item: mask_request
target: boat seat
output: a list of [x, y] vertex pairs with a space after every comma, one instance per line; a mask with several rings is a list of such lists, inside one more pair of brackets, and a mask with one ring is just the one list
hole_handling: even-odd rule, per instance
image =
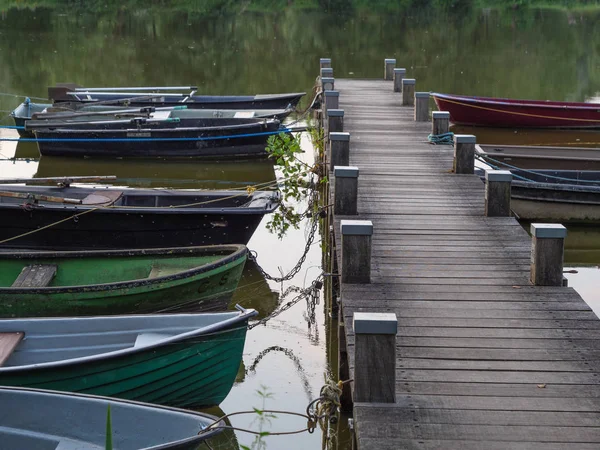
[[160, 341], [161, 341], [169, 338], [173, 336], [168, 334], [154, 333], [140, 333], [137, 337], [133, 348], [141, 347], [153, 344]]
[[112, 204], [116, 201], [122, 196], [123, 192], [121, 191], [108, 190], [104, 190], [99, 192], [94, 192], [82, 199], [82, 205], [108, 205]]
[[43, 265], [35, 264], [24, 267], [18, 277], [13, 283], [11, 287], [33, 288], [38, 287], [47, 287], [56, 275], [58, 269], [58, 265]]
[[4, 364], [24, 337], [24, 332], [2, 332], [0, 335], [0, 367]]

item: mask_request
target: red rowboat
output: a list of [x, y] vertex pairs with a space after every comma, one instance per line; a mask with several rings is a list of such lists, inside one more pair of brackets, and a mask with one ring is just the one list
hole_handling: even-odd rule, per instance
[[451, 95], [431, 93], [440, 111], [448, 111], [450, 115], [450, 121], [456, 124], [479, 126], [529, 128], [600, 128], [600, 103], [582, 103], [508, 99]]

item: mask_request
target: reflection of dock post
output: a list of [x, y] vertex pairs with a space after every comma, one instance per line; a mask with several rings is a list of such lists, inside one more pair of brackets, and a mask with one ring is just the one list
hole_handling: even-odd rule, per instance
[[449, 122], [450, 116], [449, 112], [445, 111], [433, 111], [432, 114], [432, 135], [439, 135], [444, 134], [449, 132]]
[[384, 80], [389, 80], [389, 81], [393, 80], [393, 73], [396, 63], [396, 59], [385, 59], [384, 62]]
[[427, 122], [429, 119], [429, 92], [415, 92], [415, 101], [414, 120], [420, 122]]
[[392, 313], [355, 312], [353, 316], [353, 324], [355, 336], [354, 402], [382, 403], [395, 403], [396, 379], [396, 347], [397, 319], [396, 314]]
[[402, 106], [414, 106], [414, 99], [416, 80], [412, 79], [402, 78]]
[[506, 217], [510, 216], [511, 208], [511, 189], [512, 175], [510, 171], [504, 170], [490, 170], [485, 173], [486, 182], [485, 193], [485, 215], [491, 217]]
[[320, 58], [320, 69], [326, 68], [330, 68], [332, 67], [331, 62], [331, 58]]
[[532, 223], [530, 229], [532, 237], [531, 266], [531, 281], [534, 285], [551, 286], [562, 286], [563, 280], [564, 241], [567, 231], [565, 227], [559, 224], [554, 224]]
[[341, 283], [370, 283], [371, 262], [371, 258], [373, 226], [372, 222], [367, 220], [341, 220], [342, 252]]
[[342, 132], [333, 132], [329, 134], [329, 171], [332, 172], [334, 166], [349, 166], [350, 139], [350, 133]]
[[402, 92], [402, 81], [406, 75], [406, 69], [404, 68], [394, 68], [393, 71], [393, 80], [394, 92]]
[[335, 184], [334, 197], [334, 214], [341, 215], [357, 215], [357, 195], [359, 171], [358, 167], [348, 166], [335, 166], [334, 169]]
[[454, 158], [453, 169], [455, 174], [474, 174], [474, 165], [475, 149], [476, 137], [473, 135], [462, 135], [458, 134], [454, 136]]

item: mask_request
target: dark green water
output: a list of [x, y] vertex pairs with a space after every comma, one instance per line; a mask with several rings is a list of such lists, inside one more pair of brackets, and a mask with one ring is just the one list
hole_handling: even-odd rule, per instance
[[[322, 1], [331, 11], [282, 6], [287, 2], [261, 2], [260, 12], [251, 1], [224, 13], [188, 9], [105, 7], [103, 2], [55, 2], [69, 6], [33, 9], [4, 6], [23, 2], [0, 2], [0, 93], [46, 97], [46, 87], [59, 82], [74, 82], [87, 86], [197, 85], [201, 94], [244, 94], [311, 91], [317, 74], [319, 57], [332, 57], [336, 77], [382, 77], [384, 58], [395, 58], [417, 81], [417, 90], [521, 98], [583, 101], [600, 97], [600, 8], [572, 11], [521, 8], [500, 10], [475, 8], [466, 1], [451, 9], [413, 9], [403, 13], [379, 12], [365, 5], [347, 10], [345, 1]], [[256, 392], [265, 385], [273, 395], [266, 406], [301, 412], [317, 394], [329, 367], [326, 344], [330, 336], [322, 305], [317, 306], [316, 324], [307, 322], [307, 307], [303, 302], [271, 322], [249, 332], [240, 380], [222, 406], [225, 413], [263, 406]], [[272, 179], [273, 168], [260, 163], [216, 164], [77, 160], [37, 158], [35, 147], [0, 142], [0, 158], [18, 156], [19, 161], [0, 161], [0, 176], [117, 175], [122, 184], [184, 188], [241, 186]], [[279, 241], [261, 226], [249, 246], [259, 252], [259, 260], [271, 274], [290, 269], [304, 250], [305, 229], [291, 233], [284, 241]], [[575, 249], [566, 253], [575, 266], [587, 265], [571, 282], [582, 276], [586, 298], [600, 310], [597, 285], [599, 257], [596, 249], [597, 231], [573, 232]], [[251, 266], [234, 301], [267, 314], [277, 304], [280, 285], [270, 284]], [[318, 433], [267, 439], [268, 449], [321, 449], [323, 437]], [[527, 143], [581, 142], [600, 147], [598, 132], [566, 134], [527, 133]], [[319, 273], [320, 249], [316, 243], [310, 253], [304, 270], [291, 283], [305, 286]], [[23, 98], [0, 94], [1, 123], [11, 124], [5, 117]], [[302, 421], [280, 417], [272, 422], [276, 430], [283, 431], [304, 427]], [[491, 141], [521, 143], [512, 130], [486, 139]], [[238, 433], [237, 441], [250, 446], [253, 437]], [[252, 418], [234, 423], [245, 428], [256, 428]], [[237, 448], [230, 434], [219, 448]]]

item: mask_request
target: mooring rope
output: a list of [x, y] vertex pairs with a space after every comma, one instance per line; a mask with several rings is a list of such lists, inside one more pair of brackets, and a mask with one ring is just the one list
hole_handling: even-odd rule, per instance
[[436, 145], [452, 145], [453, 147], [454, 143], [453, 141], [454, 133], [452, 132], [446, 132], [448, 133], [436, 134], [429, 134], [427, 139], [431, 144]]
[[[510, 169], [517, 170], [524, 173], [528, 173], [533, 175], [542, 176], [551, 179], [570, 182], [585, 183], [600, 185], [600, 180], [589, 180], [568, 178], [559, 176], [542, 173], [538, 172], [538, 171], [520, 168], [502, 161], [497, 160], [486, 155], [476, 154], [476, 158], [481, 161], [491, 166], [496, 169], [500, 168], [500, 166], [506, 167]], [[534, 183], [544, 183], [534, 180], [513, 173], [513, 176], [522, 180]], [[495, 167], [488, 163], [488, 160], [497, 165]]]

